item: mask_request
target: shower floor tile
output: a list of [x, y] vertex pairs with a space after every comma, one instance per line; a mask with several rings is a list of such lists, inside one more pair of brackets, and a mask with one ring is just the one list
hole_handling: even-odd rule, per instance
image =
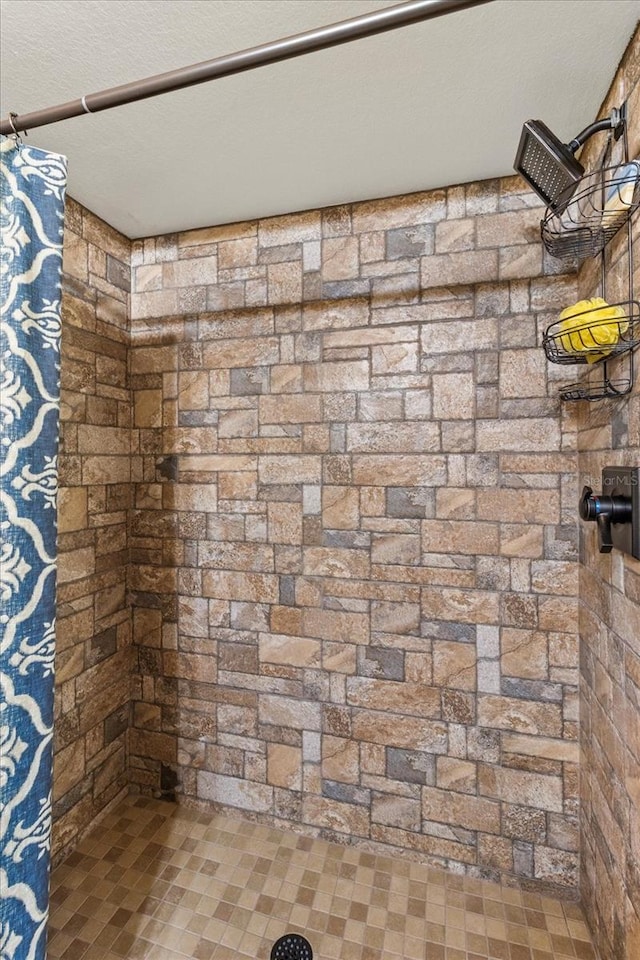
[[269, 959], [272, 943], [286, 932], [300, 933], [310, 941], [317, 960], [596, 960], [579, 905], [444, 872], [423, 865], [372, 854], [248, 822], [132, 796], [108, 816], [53, 873], [48, 956], [50, 960], [229, 960], [236, 958]]

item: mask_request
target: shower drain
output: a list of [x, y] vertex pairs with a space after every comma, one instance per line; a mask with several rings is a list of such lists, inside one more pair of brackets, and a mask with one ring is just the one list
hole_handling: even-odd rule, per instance
[[297, 934], [287, 934], [278, 939], [272, 947], [270, 960], [313, 960], [313, 954], [311, 946], [307, 940], [302, 936]]

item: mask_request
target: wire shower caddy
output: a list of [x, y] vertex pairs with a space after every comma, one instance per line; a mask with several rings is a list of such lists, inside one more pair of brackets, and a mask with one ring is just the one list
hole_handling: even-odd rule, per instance
[[620, 173], [620, 165], [604, 167], [586, 174], [580, 181], [577, 188], [573, 185], [560, 193], [555, 209], [548, 208], [541, 225], [541, 233], [544, 246], [554, 257], [564, 260], [581, 260], [598, 255], [628, 221], [640, 204], [640, 163], [635, 161], [622, 165], [627, 167], [627, 179]]
[[[640, 303], [633, 298], [633, 232], [632, 215], [640, 206], [640, 162], [629, 163], [626, 121], [623, 127], [623, 162], [615, 166], [605, 165], [611, 149], [610, 135], [600, 167], [584, 176], [575, 187], [568, 188], [553, 209], [549, 207], [541, 224], [542, 240], [547, 250], [555, 257], [565, 260], [580, 260], [601, 255], [600, 289], [603, 303], [557, 320], [546, 328], [543, 338], [544, 353], [552, 363], [567, 365], [589, 365], [603, 373], [598, 383], [589, 378], [562, 387], [558, 394], [563, 401], [591, 401], [625, 396], [631, 392], [634, 382], [634, 351], [640, 344]], [[610, 304], [606, 302], [606, 246], [626, 223], [627, 230], [628, 299]], [[617, 360], [615, 376], [611, 374], [610, 362]]]

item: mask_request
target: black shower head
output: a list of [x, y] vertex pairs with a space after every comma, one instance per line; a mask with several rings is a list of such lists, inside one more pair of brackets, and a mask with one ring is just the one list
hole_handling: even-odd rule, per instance
[[541, 120], [529, 120], [524, 124], [514, 165], [516, 169], [548, 206], [555, 208], [560, 205], [565, 206], [572, 193], [571, 187], [576, 184], [584, 174], [584, 168], [575, 158], [569, 147], [562, 143]]

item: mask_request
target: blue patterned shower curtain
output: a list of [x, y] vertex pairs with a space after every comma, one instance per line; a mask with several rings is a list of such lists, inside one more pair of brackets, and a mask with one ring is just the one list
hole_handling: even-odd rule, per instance
[[45, 960], [50, 853], [55, 627], [57, 453], [59, 428], [60, 290], [66, 158], [5, 139], [0, 140], [1, 181], [0, 348], [0, 959], [5, 960]]

